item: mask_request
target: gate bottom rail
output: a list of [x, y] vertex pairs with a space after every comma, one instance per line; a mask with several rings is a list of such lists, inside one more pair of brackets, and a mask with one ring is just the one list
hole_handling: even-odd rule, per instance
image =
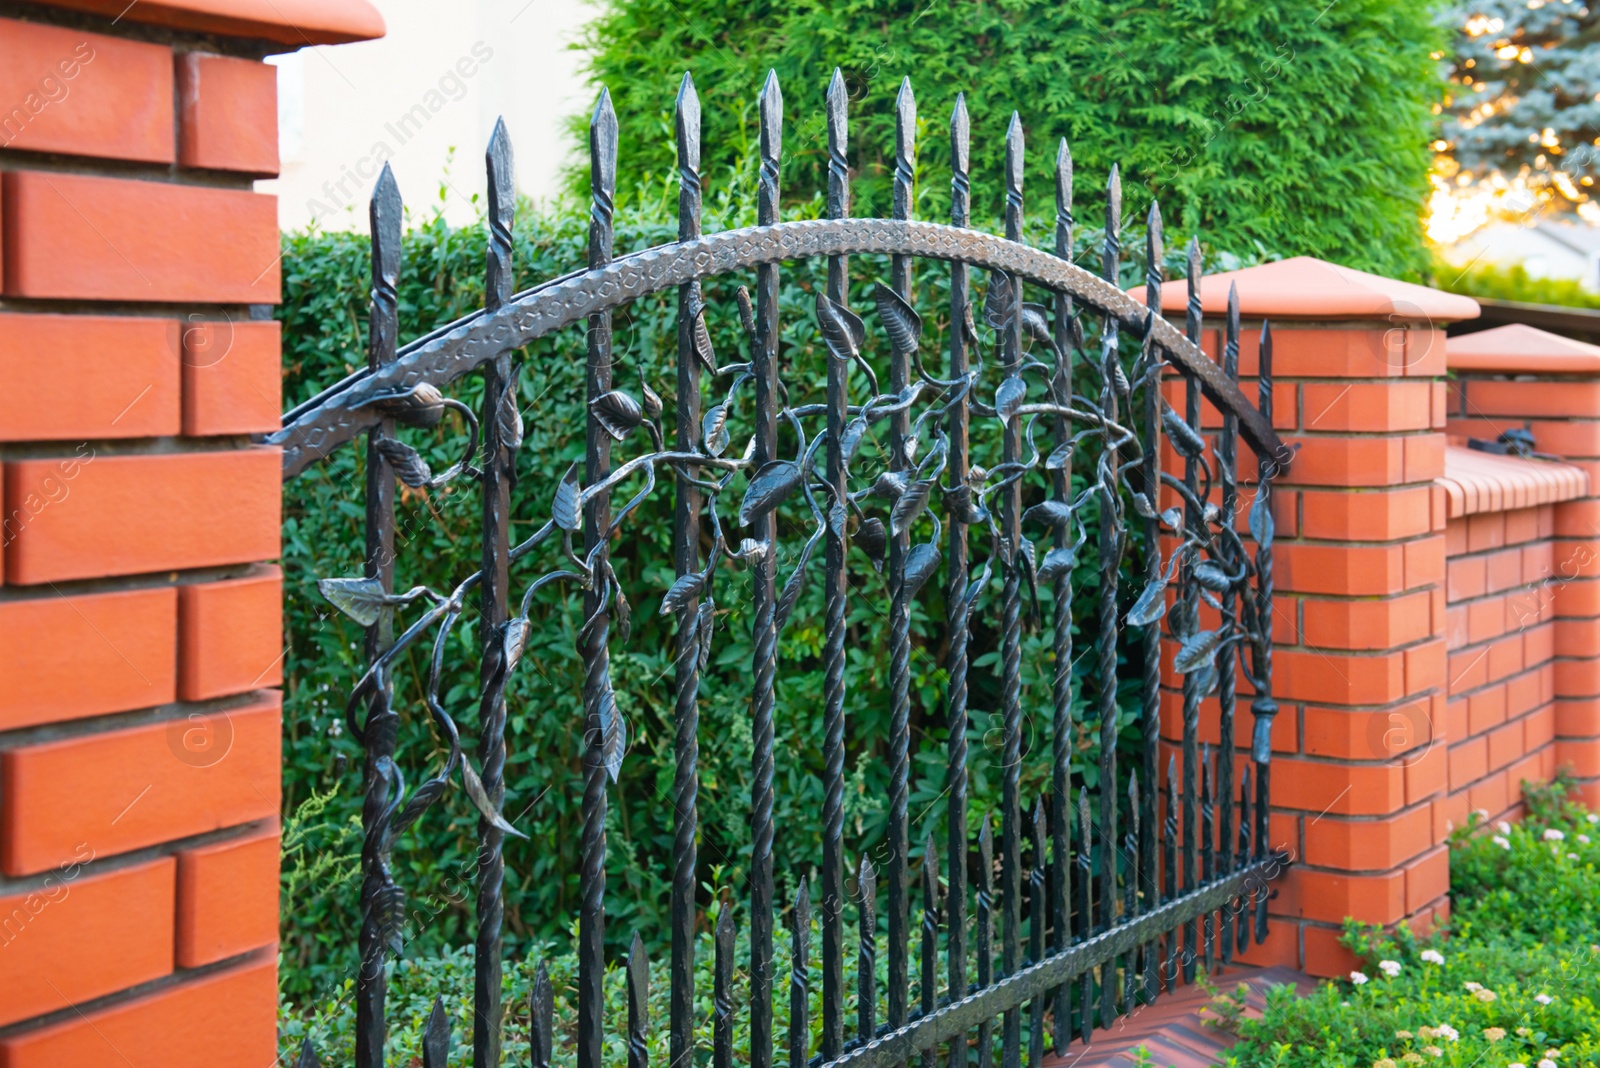
[[1215, 880], [1127, 922], [1026, 967], [1008, 977], [848, 1051], [829, 1063], [813, 1057], [809, 1068], [902, 1068], [914, 1055], [960, 1035], [1082, 975], [1089, 970], [1234, 900], [1262, 892], [1290, 863], [1289, 856], [1278, 851], [1222, 879]]

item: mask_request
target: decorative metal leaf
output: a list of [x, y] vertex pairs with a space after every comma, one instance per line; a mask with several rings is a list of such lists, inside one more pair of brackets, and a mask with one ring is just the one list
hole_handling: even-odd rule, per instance
[[423, 488], [431, 482], [432, 474], [429, 466], [415, 448], [395, 438], [383, 437], [376, 440], [375, 445], [378, 452], [391, 466], [402, 483], [413, 488]]
[[910, 483], [896, 501], [891, 512], [891, 529], [894, 535], [898, 536], [907, 531], [915, 520], [926, 508], [934, 482], [929, 479], [920, 479]]
[[620, 586], [615, 586], [615, 615], [618, 625], [618, 640], [625, 645], [631, 638], [631, 622], [632, 612], [631, 605]]
[[740, 543], [739, 548], [735, 554], [739, 558], [751, 564], [764, 558], [767, 553], [767, 543], [762, 540], [751, 538], [743, 538]]
[[708, 371], [715, 373], [717, 364], [710, 334], [705, 317], [705, 304], [697, 304], [692, 313], [693, 318], [692, 329], [692, 346], [695, 354]]
[[425, 1027], [423, 1038], [423, 1068], [446, 1068], [451, 1035], [449, 1021], [443, 1002], [442, 996], [437, 996]]
[[1162, 423], [1168, 437], [1179, 454], [1187, 458], [1197, 458], [1204, 452], [1205, 444], [1204, 439], [1180, 417], [1170, 408], [1165, 408], [1162, 414]]
[[426, 593], [425, 587], [417, 587], [404, 593], [394, 594], [385, 592], [381, 582], [375, 578], [323, 578], [317, 584], [320, 593], [331, 604], [361, 626], [370, 627], [377, 622], [384, 607], [403, 605]]
[[1216, 592], [1225, 592], [1232, 584], [1226, 571], [1215, 562], [1207, 560], [1197, 564], [1193, 571], [1194, 578], [1206, 589]]
[[909, 481], [908, 477], [904, 472], [894, 471], [883, 471], [867, 491], [868, 496], [876, 497], [891, 501], [897, 501], [905, 492]]
[[725, 404], [718, 404], [707, 410], [702, 419], [702, 438], [707, 452], [714, 456], [721, 456], [729, 442], [729, 435], [726, 427], [728, 412]]
[[502, 624], [502, 656], [503, 670], [507, 674], [514, 670], [524, 651], [527, 638], [531, 632], [531, 625], [526, 617], [519, 616], [509, 619]]
[[644, 420], [644, 412], [638, 401], [623, 390], [612, 390], [595, 398], [589, 405], [590, 413], [607, 433], [615, 440], [621, 441]]
[[558, 485], [552, 505], [552, 519], [556, 526], [563, 531], [576, 532], [581, 528], [581, 518], [579, 512], [579, 466], [577, 462], [573, 462]]
[[705, 577], [703, 572], [689, 572], [677, 578], [663, 599], [659, 614], [664, 616], [674, 613], [687, 606], [697, 597], [704, 584]]
[[1013, 288], [1010, 278], [1004, 272], [990, 271], [989, 282], [984, 302], [984, 317], [988, 325], [997, 332], [1006, 330], [1009, 326], [1014, 309]]
[[881, 572], [884, 564], [887, 545], [887, 535], [884, 523], [878, 517], [870, 517], [862, 521], [853, 539], [854, 543], [866, 553], [877, 571]]
[[463, 757], [461, 764], [463, 783], [467, 795], [484, 819], [504, 833], [516, 837], [525, 839], [528, 837], [506, 821], [496, 808], [489, 796], [480, 778], [469, 759]]
[[698, 670], [704, 671], [708, 663], [711, 650], [715, 619], [715, 601], [709, 597], [700, 604], [696, 627], [696, 631], [699, 644], [698, 661]]
[[504, 448], [513, 452], [519, 449], [524, 439], [524, 427], [517, 390], [513, 381], [502, 393], [496, 412], [496, 429], [497, 439]]
[[1057, 546], [1047, 552], [1037, 572], [1038, 582], [1042, 585], [1053, 585], [1057, 579], [1069, 572], [1077, 563], [1077, 556], [1075, 548], [1070, 546]]
[[307, 1037], [302, 1044], [300, 1054], [295, 1063], [295, 1068], [322, 1068], [321, 1063], [313, 1047], [311, 1038]]
[[[919, 478], [930, 478], [943, 462], [948, 452], [948, 440], [941, 432], [925, 457], [918, 463], [917, 474]], [[910, 438], [908, 445], [918, 440]]]
[[752, 343], [756, 342], [758, 335], [754, 311], [748, 288], [742, 285], [737, 288], [735, 295], [740, 315], [741, 323], [745, 332]]
[[1174, 670], [1182, 674], [1192, 672], [1203, 666], [1211, 664], [1223, 639], [1224, 635], [1221, 629], [1199, 632], [1187, 638], [1176, 655], [1174, 662]]
[[941, 561], [941, 553], [936, 544], [929, 542], [912, 547], [906, 558], [904, 584], [905, 597], [913, 598], [922, 587], [936, 572]]
[[1047, 321], [1039, 306], [1031, 304], [1023, 304], [1021, 323], [1025, 334], [1033, 340], [1050, 348], [1054, 349], [1054, 341]]
[[1065, 469], [1069, 464], [1074, 451], [1073, 441], [1068, 440], [1061, 443], [1046, 457], [1045, 468], [1052, 471]]
[[1016, 374], [1005, 379], [995, 392], [995, 410], [1003, 424], [1010, 422], [1024, 402], [1027, 390], [1026, 383]]
[[1133, 495], [1134, 507], [1138, 515], [1145, 518], [1156, 518], [1156, 514], [1148, 497], [1142, 492], [1135, 492]]
[[805, 586], [807, 568], [817, 538], [807, 539], [803, 547], [799, 558], [784, 587], [775, 607], [775, 624], [776, 632], [781, 633], [784, 626]]
[[1175, 531], [1180, 529], [1183, 521], [1183, 515], [1181, 509], [1175, 506], [1161, 513], [1160, 517], [1162, 524], [1171, 530]]
[[857, 356], [865, 334], [864, 325], [859, 317], [840, 304], [819, 292], [816, 299], [817, 317], [824, 341], [832, 357], [846, 363], [853, 361]]
[[877, 311], [894, 350], [905, 353], [914, 352], [918, 346], [923, 328], [921, 317], [899, 293], [881, 283], [877, 283], [874, 292]]
[[1193, 673], [1196, 680], [1196, 689], [1201, 698], [1207, 697], [1215, 690], [1219, 677], [1214, 661], [1205, 663]]
[[1270, 547], [1274, 538], [1275, 526], [1270, 505], [1270, 496], [1258, 491], [1249, 513], [1248, 522], [1250, 532], [1257, 545], [1263, 547]]
[[608, 776], [614, 784], [617, 780], [626, 747], [626, 729], [616, 705], [614, 692], [608, 683], [600, 694], [598, 708], [601, 736], [601, 753]]
[[1126, 622], [1133, 626], [1144, 626], [1154, 623], [1162, 618], [1166, 611], [1165, 591], [1168, 581], [1164, 577], [1150, 580], [1126, 616]]
[[640, 372], [640, 388], [644, 413], [646, 418], [653, 421], [659, 419], [663, 410], [663, 404], [660, 398], [644, 379], [642, 366]]
[[1067, 503], [1054, 499], [1047, 499], [1027, 509], [1022, 516], [1023, 522], [1038, 522], [1050, 525], [1056, 525], [1070, 522], [1073, 517], [1073, 510]]
[[751, 479], [740, 507], [740, 524], [747, 527], [782, 503], [801, 484], [801, 467], [793, 461], [775, 460], [764, 464]]
[[386, 877], [384, 883], [374, 892], [372, 904], [380, 939], [393, 955], [402, 956], [404, 947], [405, 894], [402, 888]]
[[863, 417], [859, 417], [846, 424], [841, 439], [841, 451], [844, 463], [848, 464], [855, 456], [868, 430], [868, 421]]
[[421, 382], [407, 391], [376, 397], [371, 403], [375, 410], [403, 425], [421, 428], [431, 428], [440, 422], [444, 409], [443, 396], [438, 388], [427, 382]]

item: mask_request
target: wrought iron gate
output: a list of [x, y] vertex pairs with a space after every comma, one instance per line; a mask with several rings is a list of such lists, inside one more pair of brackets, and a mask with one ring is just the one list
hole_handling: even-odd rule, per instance
[[[578, 1068], [602, 1068], [602, 1039], [625, 1023], [603, 1018], [607, 790], [627, 746], [609, 675], [608, 644], [630, 625], [626, 595], [609, 560], [613, 538], [665, 473], [674, 479], [676, 580], [667, 591], [635, 591], [677, 622], [669, 1052], [673, 1067], [694, 1065], [695, 987], [715, 989], [712, 1065], [731, 1066], [735, 1020], [748, 1029], [751, 1068], [771, 1068], [775, 1054], [774, 942], [783, 915], [793, 944], [788, 1026], [790, 1067], [928, 1065], [1040, 1064], [1048, 1039], [1056, 1052], [1266, 935], [1268, 884], [1287, 862], [1267, 841], [1271, 728], [1272, 478], [1286, 455], [1271, 426], [1271, 332], [1262, 330], [1256, 407], [1238, 389], [1239, 309], [1230, 301], [1220, 364], [1202, 353], [1199, 245], [1189, 248], [1189, 307], [1182, 332], [1158, 314], [1162, 248], [1158, 209], [1147, 220], [1145, 304], [1115, 286], [1122, 253], [1119, 176], [1109, 177], [1102, 278], [1073, 266], [1072, 164], [1064, 141], [1056, 161], [1054, 252], [1022, 244], [1024, 140], [1015, 115], [1006, 140], [1004, 238], [969, 229], [968, 116], [959, 97], [950, 124], [953, 204], [949, 225], [912, 220], [915, 108], [908, 82], [899, 96], [892, 219], [851, 219], [844, 83], [837, 72], [828, 94], [828, 219], [779, 222], [781, 94], [774, 76], [759, 94], [759, 226], [702, 235], [698, 97], [687, 74], [677, 99], [679, 242], [614, 257], [617, 122], [604, 92], [590, 124], [592, 206], [586, 269], [512, 293], [513, 169], [503, 124], [488, 148], [490, 246], [484, 309], [399, 348], [396, 337], [402, 203], [387, 166], [373, 196], [369, 366], [289, 412], [280, 433], [286, 479], [365, 434], [367, 573], [320, 582], [326, 598], [366, 627], [369, 668], [350, 694], [346, 718], [366, 752], [357, 1065], [384, 1064], [385, 963], [397, 952], [404, 895], [391, 873], [391, 845], [458, 778], [480, 817], [473, 1065], [501, 1064], [502, 856], [507, 676], [517, 668], [535, 597], [582, 595], [586, 762], [575, 1050]], [[749, 685], [755, 785], [750, 801], [749, 1004], [732, 1004], [733, 922], [723, 909], [710, 968], [696, 961], [697, 701], [715, 629], [714, 578], [729, 565], [751, 571], [755, 649]], [[778, 638], [796, 606], [817, 543], [824, 547], [824, 834], [814, 892], [803, 878], [794, 902], [774, 900], [774, 696]], [[891, 706], [889, 836], [883, 894], [866, 859], [848, 888], [843, 811], [847, 722], [844, 661], [848, 601], [880, 594], [846, 585], [846, 555], [853, 546], [887, 569]], [[513, 356], [532, 340], [580, 323], [587, 328], [587, 457], [550, 488], [551, 516], [529, 539], [510, 543], [509, 488], [522, 435]], [[945, 590], [948, 753], [945, 864], [931, 837], [913, 868], [908, 815], [911, 607], [921, 591]], [[436, 488], [456, 478], [482, 485], [482, 566], [449, 592], [393, 589], [395, 483]], [[969, 645], [975, 611], [997, 601], [1005, 768], [999, 833], [967, 804]], [[611, 313], [627, 301], [675, 288], [679, 303], [673, 442], [656, 392], [613, 384]], [[792, 405], [781, 374], [777, 296], [781, 263], [822, 256], [828, 267], [813, 324], [828, 351], [825, 401]], [[1029, 816], [1019, 780], [1025, 596], [1035, 605], [1050, 597], [1052, 785]], [[433, 635], [428, 711], [452, 747], [443, 771], [407, 793], [400, 769], [391, 676], [401, 652]], [[1086, 566], [1097, 574], [1090, 722], [1101, 735], [1097, 786], [1069, 781], [1073, 730], [1071, 577]], [[446, 636], [475, 595], [484, 623], [476, 768], [438, 694]], [[754, 268], [755, 296], [737, 290], [749, 359], [721, 365], [712, 350], [701, 280]], [[918, 349], [923, 325], [910, 300], [914, 261], [939, 260], [950, 273], [949, 343], [940, 375]], [[889, 344], [886, 385], [864, 351], [866, 325], [847, 305], [849, 255], [890, 257], [873, 309]], [[437, 474], [397, 432], [449, 416], [470, 430], [462, 460]], [[1181, 680], [1182, 741], [1161, 777], [1162, 618]], [[1118, 766], [1118, 649], [1138, 668], [1138, 766]], [[629, 1068], [645, 1068], [644, 967], [638, 939], [629, 958]], [[780, 504], [808, 518], [810, 535], [780, 587], [776, 516]], [[550, 984], [538, 983], [531, 1011], [533, 1064], [552, 1058]], [[1236, 684], [1252, 692], [1253, 743], [1235, 781]], [[728, 405], [752, 392], [755, 434], [741, 451], [728, 439]], [[1219, 762], [1198, 745], [1201, 701], [1215, 692], [1220, 708]], [[814, 1045], [808, 1007], [813, 924], [820, 929], [821, 1027]], [[437, 1007], [425, 1037], [426, 1064], [443, 1066], [450, 1025]], [[481, 414], [441, 390], [472, 372], [486, 384]], [[986, 471], [970, 462], [973, 433], [998, 434], [1003, 460]], [[846, 989], [846, 913], [857, 916], [855, 991]], [[880, 1023], [875, 961], [887, 937], [886, 1016]], [[1092, 367], [1099, 386], [1087, 396], [1072, 390], [1074, 362]], [[868, 482], [869, 436], [883, 424], [888, 443]], [[1242, 485], [1236, 469], [1241, 436], [1260, 460]], [[1222, 413], [1220, 429], [1201, 432], [1202, 394]], [[1125, 557], [1141, 572], [1140, 592], [1118, 590]], [[1164, 372], [1184, 399], [1178, 412], [1161, 398]], [[611, 494], [624, 483], [643, 487], [617, 509]], [[988, 272], [975, 310], [971, 268]], [[644, 440], [634, 456], [613, 457], [614, 445]], [[1162, 471], [1164, 444], [1182, 472]]]

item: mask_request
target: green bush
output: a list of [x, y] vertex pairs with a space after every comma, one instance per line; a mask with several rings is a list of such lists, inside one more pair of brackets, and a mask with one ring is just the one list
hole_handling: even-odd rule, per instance
[[[1389, 275], [1420, 275], [1427, 265], [1420, 223], [1442, 83], [1430, 54], [1444, 47], [1429, 4], [1394, 0], [1291, 0], [1282, 3], [1106, 0], [1004, 0], [951, 4], [903, 0], [771, 0], [734, 4], [711, 0], [611, 0], [583, 40], [595, 80], [609, 87], [621, 118], [621, 173], [668, 174], [673, 167], [671, 108], [683, 71], [693, 72], [705, 110], [705, 173], [713, 188], [750, 153], [756, 130], [753, 102], [769, 68], [777, 72], [785, 98], [784, 179], [803, 198], [821, 186], [828, 162], [822, 98], [833, 68], [842, 69], [851, 97], [850, 161], [859, 178], [857, 211], [885, 212], [893, 161], [894, 101], [903, 77], [911, 78], [919, 104], [919, 192], [926, 217], [941, 217], [948, 207], [948, 122], [956, 94], [964, 90], [973, 122], [973, 188], [978, 214], [999, 212], [1005, 131], [1013, 109], [1021, 114], [1028, 145], [1027, 195], [1038, 210], [1050, 209], [1051, 169], [1060, 137], [1069, 139], [1077, 166], [1080, 219], [1099, 220], [1109, 167], [1120, 162], [1128, 211], [1142, 217], [1153, 195], [1169, 221], [1225, 247], [1310, 255]], [[586, 173], [574, 173], [574, 187], [586, 188]]]
[[[283, 989], [297, 1003], [326, 996], [353, 973], [359, 913], [353, 859], [360, 846], [361, 754], [343, 724], [345, 697], [364, 667], [361, 630], [326, 604], [314, 588], [318, 577], [359, 574], [363, 540], [363, 451], [346, 446], [284, 487], [284, 554], [288, 643], [285, 699]], [[632, 747], [609, 807], [608, 940], [618, 950], [639, 929], [647, 938], [665, 931], [673, 827], [671, 653], [675, 629], [655, 611], [671, 580], [671, 487], [663, 486], [632, 518], [613, 555], [620, 579], [634, 601], [632, 639], [611, 641], [613, 679]], [[530, 839], [506, 842], [506, 929], [513, 956], [540, 939], [563, 940], [577, 904], [577, 846], [581, 817], [581, 662], [575, 650], [580, 604], [549, 595], [535, 602], [527, 651], [508, 692], [507, 815]], [[750, 623], [747, 574], [726, 567], [719, 572], [716, 644], [701, 698], [700, 866], [713, 885], [741, 885], [748, 856]], [[295, 233], [284, 239], [285, 396], [293, 404], [363, 364], [369, 284], [366, 237], [347, 233]], [[782, 901], [799, 870], [820, 856], [822, 667], [822, 594], [816, 571], [782, 640], [777, 709], [776, 864]], [[858, 554], [851, 561], [846, 843], [851, 860], [882, 843], [886, 818], [888, 714], [884, 579]], [[514, 542], [545, 522], [554, 485], [583, 448], [583, 330], [578, 327], [530, 347], [520, 381], [527, 434], [511, 511]], [[408, 954], [471, 942], [477, 815], [455, 789], [400, 840], [395, 851], [396, 878], [409, 895]], [[485, 242], [482, 226], [456, 229], [433, 217], [414, 220], [406, 234], [399, 297], [401, 338], [415, 337], [480, 305]], [[449, 589], [477, 566], [480, 523], [475, 487], [463, 481], [438, 492], [401, 492], [397, 509], [398, 585]], [[940, 832], [945, 776], [941, 593], [929, 586], [913, 616], [911, 840]], [[996, 811], [1001, 777], [994, 583], [976, 616], [970, 738], [973, 812]], [[616, 317], [616, 380], [630, 387], [643, 372], [667, 401], [670, 436], [676, 342], [673, 293], [628, 305]], [[785, 268], [781, 300], [785, 377], [796, 403], [815, 399], [825, 378], [812, 297], [821, 263]], [[545, 213], [522, 210], [515, 229], [517, 287], [558, 276], [583, 262], [587, 217], [583, 210], [559, 206]], [[402, 769], [412, 785], [439, 765], [444, 747], [422, 704], [426, 643], [404, 658], [396, 684]], [[478, 657], [474, 601], [449, 643], [443, 697], [472, 753], [477, 735]], [[618, 215], [618, 252], [671, 241], [673, 190], [657, 185], [625, 194]], [[929, 263], [917, 269], [918, 302], [927, 324], [926, 352], [939, 352], [948, 319], [948, 271]], [[1025, 635], [1024, 707], [1048, 709], [1053, 671], [1048, 631], [1032, 626]], [[732, 289], [746, 277], [708, 284], [712, 336], [724, 362], [736, 359], [742, 343]], [[1027, 716], [1022, 786], [1030, 804], [1048, 780], [1048, 716]], [[1081, 705], [1075, 712], [1075, 781], [1097, 782], [1097, 714]], [[463, 442], [459, 426], [448, 419], [433, 431], [406, 431], [437, 471], [455, 459]], [[708, 204], [707, 231], [751, 222], [740, 187], [726, 188]], [[886, 261], [865, 256], [852, 259], [855, 307], [869, 309], [871, 283], [888, 276]], [[808, 517], [786, 507], [780, 520], [782, 578], [810, 527]], [[512, 575], [518, 590], [549, 565], [549, 557], [522, 561]], [[998, 435], [975, 434], [976, 463], [993, 464]], [[1134, 743], [1134, 680], [1125, 680], [1124, 737]], [[482, 388], [474, 375], [450, 390], [476, 407]], [[747, 401], [732, 426], [735, 442], [749, 434]], [[874, 325], [867, 352], [882, 372], [884, 353]], [[867, 447], [857, 471], [870, 477], [875, 446]], [[991, 551], [985, 534], [973, 534], [979, 562]], [[1075, 602], [1080, 613], [1093, 610], [1090, 587]], [[1124, 282], [1132, 284], [1143, 268], [1129, 263]], [[1123, 588], [1137, 594], [1139, 579], [1126, 573]], [[1238, 258], [1217, 256], [1215, 266], [1238, 266]], [[790, 213], [816, 212], [815, 200]]]
[[1347, 980], [1321, 984], [1307, 997], [1286, 986], [1272, 989], [1262, 1019], [1236, 1023], [1244, 1041], [1229, 1055], [1229, 1065], [1346, 1068], [1389, 1068], [1413, 1064], [1490, 1068], [1589, 1065], [1600, 1061], [1600, 887], [1600, 816], [1565, 801], [1560, 787], [1530, 791], [1529, 815], [1523, 823], [1484, 827], [1478, 818], [1451, 839], [1451, 937], [1422, 940], [1403, 927], [1391, 934], [1351, 924], [1345, 940], [1364, 962]]
[[1437, 283], [1447, 290], [1469, 296], [1529, 303], [1584, 308], [1600, 308], [1600, 294], [1584, 288], [1578, 281], [1570, 279], [1535, 278], [1520, 263], [1505, 267], [1487, 264], [1464, 269], [1438, 261], [1432, 271]]

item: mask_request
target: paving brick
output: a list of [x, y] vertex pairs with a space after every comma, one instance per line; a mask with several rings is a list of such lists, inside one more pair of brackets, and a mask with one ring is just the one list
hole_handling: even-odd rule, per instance
[[174, 159], [172, 54], [166, 46], [120, 39], [77, 29], [11, 19], [0, 19], [0, 98], [7, 110], [0, 112], [0, 148], [161, 163]]
[[45, 314], [4, 314], [0, 316], [0, 380], [6, 384], [0, 395], [0, 441], [92, 440], [176, 435], [180, 429], [178, 324], [175, 319]]
[[11, 875], [28, 875], [70, 861], [84, 842], [100, 857], [278, 815], [281, 770], [280, 701], [275, 693], [238, 709], [13, 748], [0, 753], [0, 870]]
[[35, 598], [0, 601], [0, 674], [0, 730], [156, 706], [175, 700], [177, 595], [171, 587], [68, 595], [51, 593]]
[[177, 58], [177, 82], [179, 102], [179, 161], [183, 167], [229, 170], [269, 177], [278, 174], [277, 88], [275, 67], [252, 60], [188, 51]]
[[177, 963], [183, 967], [198, 967], [276, 943], [279, 915], [279, 835], [274, 831], [183, 851], [178, 854], [177, 899]]
[[[6, 581], [24, 584], [250, 562], [277, 557], [281, 506], [281, 463], [278, 449], [254, 449], [126, 456], [96, 456], [77, 465], [71, 479], [63, 478], [56, 460], [18, 460], [5, 463], [6, 516], [29, 516], [6, 545]], [[34, 514], [29, 498], [50, 501]]]
[[0, 1038], [0, 1063], [7, 1068], [190, 1068], [265, 1068], [276, 1063], [276, 961], [268, 956], [236, 967], [188, 979], [147, 994], [66, 1018], [58, 1023]]
[[173, 969], [174, 890], [176, 863], [172, 858], [162, 858], [103, 874], [94, 872], [92, 851], [86, 845], [71, 863], [50, 874], [35, 890], [0, 896], [0, 1010], [0, 1026], [52, 1012], [169, 974]]
[[154, 302], [277, 303], [280, 291], [279, 242], [275, 197], [251, 192], [169, 183], [51, 172], [17, 171], [8, 173], [3, 190], [5, 273], [4, 294], [17, 297]]

